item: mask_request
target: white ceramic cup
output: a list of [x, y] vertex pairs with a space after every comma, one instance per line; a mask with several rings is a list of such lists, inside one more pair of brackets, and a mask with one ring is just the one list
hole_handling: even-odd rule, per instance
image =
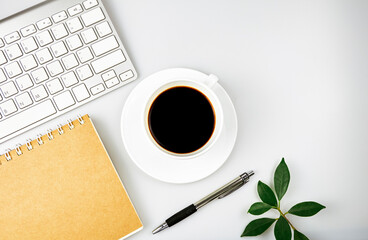
[[[208, 176], [220, 168], [225, 162], [231, 153], [235, 143], [237, 134], [237, 119], [235, 109], [229, 96], [219, 83], [216, 76], [203, 73], [192, 69], [182, 68], [173, 68], [160, 71], [148, 76], [136, 86], [126, 100], [121, 119], [121, 132], [124, 145], [129, 156], [136, 165], [145, 173], [161, 181], [173, 183], [187, 183], [197, 181]], [[186, 86], [197, 89], [206, 96], [211, 103], [215, 114], [215, 125], [213, 133], [208, 142], [201, 148], [193, 152], [186, 154], [178, 154], [170, 152], [164, 149], [155, 141], [150, 132], [148, 124], [148, 116], [151, 104], [159, 94], [165, 90], [175, 86]]]
[[[214, 75], [208, 75], [204, 78], [203, 76], [196, 78], [191, 78], [186, 75], [180, 76], [176, 71], [175, 75], [171, 76], [167, 73], [162, 79], [161, 83], [156, 85], [156, 89], [151, 89], [152, 95], [148, 98], [145, 109], [144, 114], [144, 123], [146, 131], [146, 134], [152, 144], [166, 154], [167, 154], [178, 159], [184, 159], [193, 158], [198, 156], [206, 152], [211, 148], [218, 138], [223, 127], [223, 110], [220, 102], [218, 98], [212, 88], [214, 87], [218, 80], [218, 78]], [[148, 116], [149, 116], [149, 111], [155, 99], [162, 93], [169, 89], [173, 88], [176, 87], [189, 87], [194, 89], [202, 93], [208, 100], [212, 106], [213, 111], [215, 116], [215, 122], [214, 129], [210, 138], [202, 147], [192, 152], [188, 153], [175, 153], [167, 150], [158, 144], [150, 132]]]

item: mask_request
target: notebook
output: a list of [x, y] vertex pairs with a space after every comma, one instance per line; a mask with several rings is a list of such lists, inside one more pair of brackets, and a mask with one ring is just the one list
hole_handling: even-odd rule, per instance
[[4, 240], [77, 239], [100, 240], [114, 240], [123, 239], [140, 230], [143, 226], [101, 141], [88, 115], [86, 115], [57, 128], [32, 141], [0, 156], [0, 239]]

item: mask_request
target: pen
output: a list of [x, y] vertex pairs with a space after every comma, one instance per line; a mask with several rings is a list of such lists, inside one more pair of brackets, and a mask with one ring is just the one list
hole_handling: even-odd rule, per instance
[[248, 179], [255, 173], [253, 171], [245, 172], [230, 182], [218, 189], [202, 199], [178, 212], [169, 218], [162, 224], [151, 232], [155, 234], [167, 228], [172, 226], [193, 214], [200, 208], [204, 206], [210, 202], [216, 199], [220, 199], [225, 197], [237, 190], [250, 180]]

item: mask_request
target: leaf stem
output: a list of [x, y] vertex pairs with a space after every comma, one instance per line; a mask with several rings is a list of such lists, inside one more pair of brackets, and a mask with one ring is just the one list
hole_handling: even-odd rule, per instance
[[281, 215], [282, 216], [283, 216], [290, 225], [293, 230], [297, 230], [296, 229], [292, 224], [286, 217], [287, 216], [285, 216], [288, 212], [284, 214], [279, 207], [275, 208], [278, 210]]

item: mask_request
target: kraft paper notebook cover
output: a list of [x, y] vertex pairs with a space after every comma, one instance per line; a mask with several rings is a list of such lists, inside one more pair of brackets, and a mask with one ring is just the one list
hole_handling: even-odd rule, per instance
[[122, 239], [134, 233], [142, 228], [142, 224], [103, 145], [88, 115], [86, 115], [72, 122], [11, 151], [0, 157], [0, 240], [19, 240], [62, 239], [115, 240]]

